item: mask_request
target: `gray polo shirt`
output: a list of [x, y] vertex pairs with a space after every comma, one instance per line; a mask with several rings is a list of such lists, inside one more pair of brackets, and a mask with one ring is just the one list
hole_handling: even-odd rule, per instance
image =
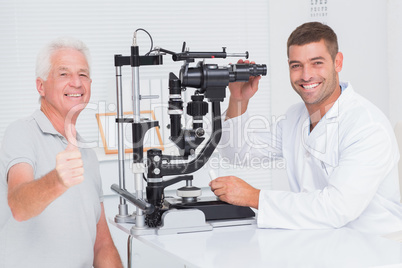
[[67, 145], [66, 139], [56, 131], [49, 120], [41, 111], [37, 110], [32, 116], [15, 122], [8, 127], [1, 145], [0, 154], [0, 268], [7, 267], [52, 267], [92, 267], [94, 245], [96, 237], [96, 226], [101, 214], [100, 204], [103, 200], [98, 161], [93, 150], [89, 149], [80, 149], [84, 165], [84, 181], [80, 184], [72, 187], [48, 206], [41, 214], [27, 221], [18, 222], [13, 218], [7, 202], [7, 175], [10, 168], [17, 163], [25, 162], [33, 167], [35, 179], [39, 179], [55, 168], [57, 154], [65, 149]]

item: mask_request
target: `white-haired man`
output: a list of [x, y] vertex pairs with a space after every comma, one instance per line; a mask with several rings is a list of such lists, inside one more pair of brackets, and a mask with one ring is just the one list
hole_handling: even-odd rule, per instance
[[122, 267], [121, 261], [108, 229], [103, 206], [103, 197], [98, 163], [93, 150], [76, 147], [82, 140], [75, 130], [77, 117], [89, 101], [91, 93], [91, 84], [88, 48], [81, 41], [70, 38], [61, 38], [53, 41], [38, 54], [36, 73], [36, 86], [40, 96], [41, 109], [36, 111], [31, 116], [11, 124], [6, 131], [0, 153], [0, 267]]

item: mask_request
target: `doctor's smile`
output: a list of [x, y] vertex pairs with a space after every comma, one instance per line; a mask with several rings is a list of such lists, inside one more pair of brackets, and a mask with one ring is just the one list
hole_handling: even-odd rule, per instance
[[320, 85], [320, 83], [314, 83], [312, 84], [300, 84], [300, 86], [307, 90], [311, 90], [316, 88], [316, 87]]

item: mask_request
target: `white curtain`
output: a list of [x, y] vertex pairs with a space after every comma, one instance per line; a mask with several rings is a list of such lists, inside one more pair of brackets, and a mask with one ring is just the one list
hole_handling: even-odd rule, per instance
[[[95, 114], [106, 112], [115, 112], [113, 103], [115, 94], [115, 77], [114, 54], [129, 55], [133, 32], [138, 28], [145, 28], [153, 37], [154, 45], [176, 52], [181, 50], [183, 41], [187, 41], [187, 46], [193, 51], [221, 51], [223, 46], [231, 53], [249, 51], [251, 59], [259, 63], [269, 64], [268, 1], [262, 0], [243, 1], [239, 0], [216, 0], [194, 1], [183, 0], [171, 1], [162, 0], [140, 1], [129, 0], [115, 1], [94, 1], [72, 0], [66, 2], [45, 0], [27, 1], [29, 0], [0, 1], [0, 93], [0, 142], [4, 134], [5, 129], [12, 121], [30, 115], [34, 110], [39, 108], [38, 95], [35, 86], [35, 62], [37, 53], [44, 44], [58, 36], [72, 36], [83, 40], [90, 48], [92, 59], [92, 93], [91, 102], [79, 118], [77, 129], [84, 138], [102, 146]], [[146, 85], [143, 94], [152, 91], [151, 86], [156, 83], [161, 96], [159, 100], [144, 102], [144, 110], [166, 101], [168, 92], [167, 81], [169, 71], [178, 74], [181, 63], [172, 61], [170, 56], [165, 56], [163, 66], [145, 66], [140, 68], [140, 75]], [[260, 90], [249, 106], [253, 113], [269, 118], [271, 112], [269, 80], [269, 75], [260, 82]], [[250, 178], [255, 184], [269, 186], [267, 171], [262, 172], [253, 169], [244, 172], [245, 179]], [[138, 32], [140, 54], [145, 54], [150, 46], [149, 37], [142, 32]], [[168, 122], [164, 122], [167, 118], [166, 113], [162, 111], [160, 117], [164, 140], [168, 135], [164, 128]], [[237, 62], [237, 58], [207, 61], [221, 65]], [[131, 79], [130, 70], [123, 67], [123, 78], [128, 81]], [[236, 168], [237, 175], [242, 172]], [[224, 111], [227, 100], [222, 106]], [[132, 109], [125, 106], [125, 110]]]

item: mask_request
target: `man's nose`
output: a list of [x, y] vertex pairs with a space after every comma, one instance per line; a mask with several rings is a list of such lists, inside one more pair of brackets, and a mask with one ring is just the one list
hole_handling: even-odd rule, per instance
[[302, 73], [302, 79], [305, 81], [310, 81], [313, 76], [311, 68], [308, 66], [303, 66]]
[[73, 74], [75, 75], [72, 75], [70, 80], [69, 82], [70, 86], [78, 88], [82, 86], [82, 83], [81, 76], [77, 74]]

